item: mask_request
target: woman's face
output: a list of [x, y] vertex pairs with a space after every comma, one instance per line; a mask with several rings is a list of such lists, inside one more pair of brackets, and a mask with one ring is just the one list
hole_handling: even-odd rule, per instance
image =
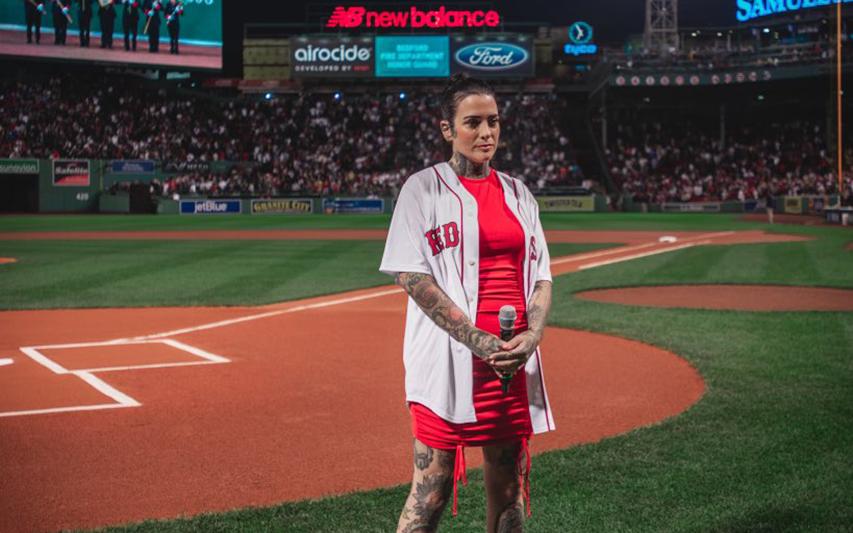
[[448, 121], [441, 121], [442, 134], [446, 140], [452, 142], [454, 152], [459, 152], [474, 164], [482, 164], [489, 161], [495, 154], [500, 134], [500, 128], [497, 105], [494, 97], [490, 95], [472, 94], [461, 100], [458, 104], [452, 127]]

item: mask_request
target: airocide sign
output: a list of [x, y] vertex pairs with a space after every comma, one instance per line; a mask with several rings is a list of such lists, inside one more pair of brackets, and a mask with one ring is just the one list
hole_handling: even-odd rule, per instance
[[368, 11], [365, 7], [359, 6], [344, 7], [340, 5], [334, 9], [325, 27], [332, 28], [430, 28], [485, 28], [500, 26], [500, 15], [494, 10], [485, 11], [449, 10], [442, 6], [437, 10], [423, 11], [414, 6], [407, 10], [397, 11]]
[[372, 75], [374, 67], [374, 47], [373, 40], [369, 38], [345, 39], [325, 39], [291, 38], [291, 76], [295, 78], [320, 77], [368, 77]]
[[534, 72], [534, 66], [530, 41], [516, 38], [497, 41], [473, 41], [469, 39], [455, 38], [451, 43], [451, 73], [466, 72], [479, 76], [532, 76]]

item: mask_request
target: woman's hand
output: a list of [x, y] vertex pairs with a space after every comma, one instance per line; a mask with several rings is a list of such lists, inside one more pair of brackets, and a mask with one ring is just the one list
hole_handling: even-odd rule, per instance
[[486, 360], [498, 373], [514, 373], [523, 368], [530, 356], [535, 350], [539, 344], [540, 339], [534, 332], [527, 330], [517, 335], [502, 345], [502, 351], [490, 355]]

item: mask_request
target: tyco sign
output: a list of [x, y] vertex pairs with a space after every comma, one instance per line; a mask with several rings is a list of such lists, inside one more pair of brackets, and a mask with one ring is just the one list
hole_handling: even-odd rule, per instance
[[568, 55], [574, 55], [574, 56], [595, 54], [597, 51], [597, 46], [591, 43], [593, 35], [593, 28], [585, 22], [579, 21], [572, 24], [569, 29], [568, 34], [571, 43], [565, 45], [564, 52]]

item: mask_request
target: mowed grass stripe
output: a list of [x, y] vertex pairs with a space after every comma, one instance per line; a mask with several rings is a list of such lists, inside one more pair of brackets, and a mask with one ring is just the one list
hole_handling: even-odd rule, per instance
[[[162, 240], [118, 241], [111, 240], [81, 241], [50, 240], [44, 241], [0, 241], [0, 256], [18, 257], [18, 262], [0, 266], [0, 309], [15, 309], [113, 307], [259, 305], [339, 293], [357, 289], [392, 284], [392, 278], [378, 272], [384, 241], [174, 241]], [[615, 246], [600, 244], [555, 244], [549, 248], [555, 257]]]

